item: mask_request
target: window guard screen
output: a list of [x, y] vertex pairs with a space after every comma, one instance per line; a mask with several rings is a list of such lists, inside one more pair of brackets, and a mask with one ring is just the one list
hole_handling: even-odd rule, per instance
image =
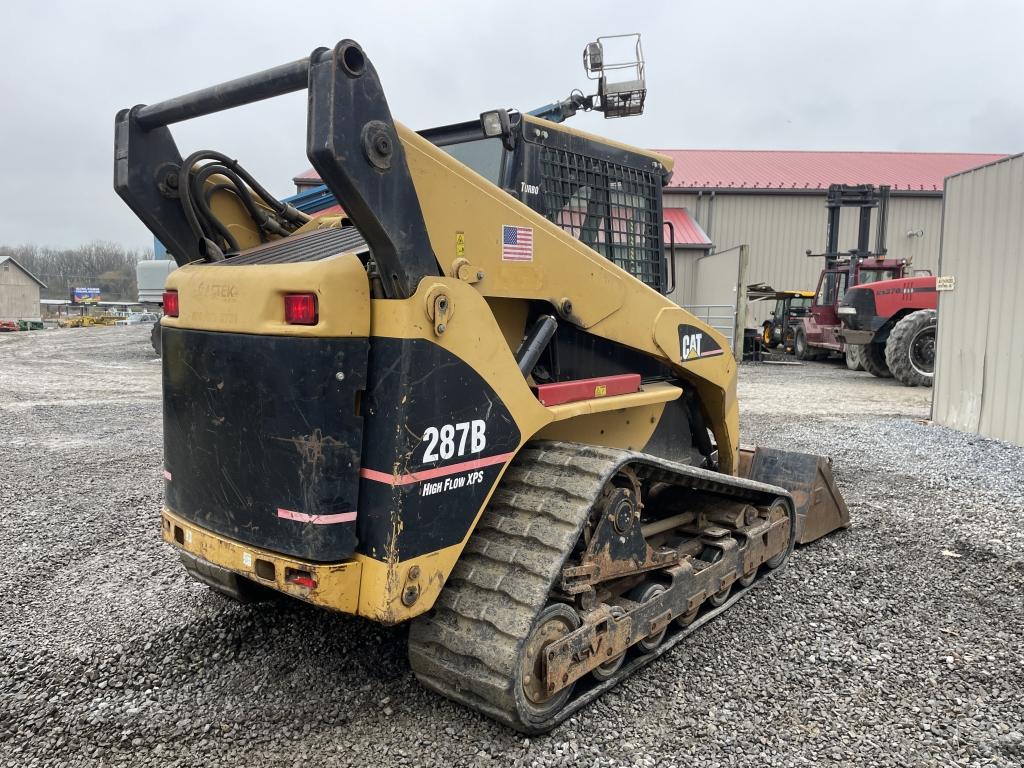
[[661, 182], [661, 175], [568, 151], [546, 146], [541, 151], [541, 178], [547, 218], [564, 230], [649, 286], [660, 291], [663, 285], [663, 259], [658, 198]]

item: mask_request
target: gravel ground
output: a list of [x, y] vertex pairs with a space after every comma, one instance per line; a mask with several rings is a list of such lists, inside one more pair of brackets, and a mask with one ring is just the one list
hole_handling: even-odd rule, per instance
[[1024, 508], [1024, 449], [928, 425], [928, 391], [908, 389], [824, 362], [791, 367], [752, 364], [741, 369], [744, 440], [830, 454], [853, 515], [854, 527], [796, 552], [787, 567], [721, 618], [549, 736], [528, 740], [418, 688], [405, 658], [405, 632], [289, 603], [237, 607], [188, 580], [157, 534], [161, 487], [159, 365], [148, 350], [148, 326], [0, 335], [0, 627], [0, 765], [374, 765], [789, 766], [812, 765], [1016, 766], [1024, 763]]

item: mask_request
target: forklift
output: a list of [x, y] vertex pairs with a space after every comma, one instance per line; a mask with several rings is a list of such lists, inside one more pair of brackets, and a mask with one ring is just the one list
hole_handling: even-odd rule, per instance
[[[858, 285], [904, 277], [908, 261], [887, 258], [886, 239], [890, 187], [867, 184], [852, 185], [834, 184], [829, 187], [826, 202], [828, 217], [825, 252], [817, 254], [808, 249], [806, 255], [811, 258], [824, 258], [824, 264], [809, 312], [799, 320], [794, 332], [793, 345], [794, 353], [800, 361], [823, 359], [833, 352], [848, 354], [847, 346], [841, 338], [841, 320], [837, 309], [847, 290]], [[843, 208], [858, 208], [858, 232], [856, 248], [841, 253], [839, 249], [840, 221]], [[874, 364], [884, 365], [884, 356], [879, 360], [863, 360], [878, 350], [866, 351], [864, 355], [857, 355], [857, 349], [847, 361], [851, 369]], [[874, 250], [869, 247], [872, 211], [878, 209]]]

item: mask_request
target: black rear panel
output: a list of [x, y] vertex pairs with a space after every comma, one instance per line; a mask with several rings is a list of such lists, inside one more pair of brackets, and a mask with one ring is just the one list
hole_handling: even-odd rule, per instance
[[381, 561], [396, 557], [405, 560], [454, 545], [464, 538], [476, 515], [505, 465], [511, 460], [522, 436], [513, 416], [485, 379], [463, 360], [437, 344], [425, 340], [374, 337], [369, 361], [370, 385], [363, 400], [367, 426], [360, 496], [359, 552]]
[[167, 507], [186, 519], [229, 538], [297, 558], [325, 562], [345, 560], [354, 553], [363, 421], [358, 411], [358, 398], [365, 387], [368, 350], [367, 339], [264, 336], [163, 328], [164, 439]]

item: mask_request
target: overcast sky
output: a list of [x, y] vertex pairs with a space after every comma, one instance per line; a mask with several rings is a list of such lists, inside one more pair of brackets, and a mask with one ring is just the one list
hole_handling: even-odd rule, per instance
[[[112, 191], [113, 115], [120, 108], [159, 100], [308, 55], [313, 48], [350, 37], [360, 42], [378, 69], [394, 116], [415, 129], [464, 120], [492, 107], [534, 108], [587, 85], [580, 62], [583, 44], [601, 34], [641, 31], [647, 63], [648, 108], [642, 117], [606, 121], [596, 114], [576, 116], [573, 125], [646, 147], [1024, 152], [1024, 0], [860, 0], [844, 3], [821, 0], [733, 0], [657, 2], [564, 1], [464, 2], [260, 2], [85, 2], [4, 0], [0, 28], [0, 244], [72, 245], [106, 239], [134, 247], [149, 247], [151, 237]], [[270, 191], [283, 196], [295, 191], [290, 178], [305, 168], [305, 95], [295, 94], [173, 127], [181, 153], [214, 148], [239, 159]]]

